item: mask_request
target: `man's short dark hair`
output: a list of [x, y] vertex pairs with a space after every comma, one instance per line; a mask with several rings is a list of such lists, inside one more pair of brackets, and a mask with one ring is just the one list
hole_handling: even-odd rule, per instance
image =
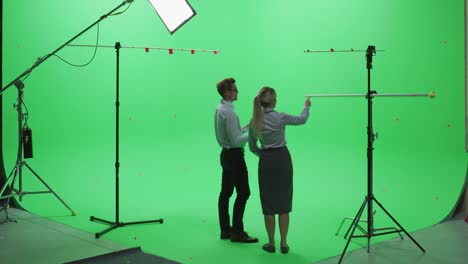
[[233, 84], [235, 84], [235, 79], [233, 78], [226, 78], [217, 83], [217, 89], [219, 94], [220, 94], [223, 98], [226, 91], [232, 89]]

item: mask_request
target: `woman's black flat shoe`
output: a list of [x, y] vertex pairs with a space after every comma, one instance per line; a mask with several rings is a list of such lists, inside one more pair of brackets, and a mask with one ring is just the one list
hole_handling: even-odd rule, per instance
[[287, 254], [289, 251], [289, 246], [281, 246], [281, 253], [283, 254]]
[[274, 248], [276, 247], [269, 244], [266, 244], [262, 246], [262, 249], [270, 253], [275, 253], [276, 249]]

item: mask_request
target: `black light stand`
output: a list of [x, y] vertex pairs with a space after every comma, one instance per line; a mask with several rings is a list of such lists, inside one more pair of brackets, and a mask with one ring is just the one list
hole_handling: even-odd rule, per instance
[[[7, 180], [1, 190], [0, 195], [6, 190], [10, 179], [13, 181], [10, 187], [11, 190], [16, 192], [17, 194], [1, 196], [0, 200], [4, 198], [10, 199], [12, 196], [19, 195], [21, 201], [23, 195], [38, 193], [47, 193], [51, 192], [71, 211], [73, 216], [75, 214], [60, 198], [51, 189], [28, 164], [23, 161], [23, 155], [22, 150], [24, 135], [22, 121], [23, 123], [22, 100], [24, 84], [21, 78], [26, 78], [33, 70], [55, 54], [87, 31], [106, 18], [112, 15], [119, 9], [125, 5], [133, 2], [135, 0], [125, 0], [115, 8], [99, 18], [99, 19], [79, 33], [56, 49], [52, 52], [40, 58], [29, 68], [0, 90], [0, 96], [7, 89], [14, 84], [18, 89], [18, 103], [17, 107], [18, 112], [19, 134], [19, 148], [17, 161]], [[49, 190], [49, 192], [22, 192], [22, 166], [25, 165]], [[18, 174], [19, 176], [19, 190], [14, 189], [13, 186], [14, 180]], [[14, 175], [14, 177], [10, 176]], [[6, 206], [8, 206], [7, 202]]]
[[[350, 231], [351, 231], [344, 249], [341, 255], [338, 263], [341, 263], [352, 238], [359, 237], [367, 237], [368, 241], [367, 248], [367, 252], [370, 253], [370, 241], [372, 237], [394, 233], [399, 233], [402, 231], [414, 242], [421, 251], [425, 253], [425, 251], [415, 240], [377, 200], [373, 194], [373, 143], [378, 134], [374, 134], [372, 123], [372, 101], [373, 97], [377, 96], [377, 92], [372, 90], [371, 89], [371, 80], [372, 58], [376, 54], [375, 46], [368, 46], [366, 53], [367, 62], [368, 84], [368, 89], [366, 97], [368, 102], [368, 117], [367, 136], [368, 140], [367, 149], [367, 178], [368, 182], [367, 191], [367, 195], [351, 225], [346, 233], [345, 238]], [[373, 209], [373, 204], [374, 200], [385, 213], [400, 229], [392, 228], [382, 228], [376, 229], [374, 228]], [[365, 235], [353, 235], [357, 227], [362, 231], [364, 230], [358, 225], [364, 210], [367, 204], [367, 232], [363, 232]], [[386, 230], [394, 230], [392, 231], [384, 231]]]
[[[18, 116], [18, 148], [17, 159], [14, 167], [10, 173], [0, 193], [1, 196], [7, 188], [11, 180], [11, 182], [9, 190], [6, 195], [0, 197], [0, 199], [8, 198], [5, 204], [5, 211], [9, 207], [11, 197], [18, 195], [20, 201], [22, 201], [22, 197], [28, 194], [32, 194], [53, 193], [58, 200], [69, 210], [70, 210], [73, 216], [77, 214], [49, 187], [49, 186], [23, 159], [23, 147], [26, 140], [25, 131], [25, 125], [24, 123], [25, 115], [22, 110], [23, 100], [23, 91], [24, 85], [22, 81], [18, 79], [14, 84], [18, 90], [18, 100], [15, 106], [17, 108]], [[23, 191], [22, 182], [23, 170], [23, 166], [30, 170], [43, 185], [46, 186], [49, 191], [41, 191], [27, 192]], [[18, 189], [14, 188], [16, 178], [18, 178]]]
[[116, 212], [116, 217], [114, 222], [102, 219], [92, 216], [90, 218], [91, 221], [94, 221], [108, 224], [111, 226], [106, 229], [98, 233], [95, 233], [95, 237], [98, 238], [108, 232], [119, 227], [137, 224], [152, 223], [156, 222], [163, 223], [163, 219], [151, 220], [132, 222], [120, 222], [119, 219], [119, 169], [120, 165], [119, 160], [119, 108], [120, 104], [119, 99], [119, 74], [120, 56], [120, 52], [121, 44], [117, 41], [115, 45], [116, 53], [116, 104], [115, 102], [116, 110], [116, 160], [115, 167], [116, 189], [116, 207], [115, 214]]

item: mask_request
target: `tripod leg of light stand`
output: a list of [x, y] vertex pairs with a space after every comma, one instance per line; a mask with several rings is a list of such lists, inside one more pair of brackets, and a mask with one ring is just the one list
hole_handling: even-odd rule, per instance
[[94, 221], [104, 223], [111, 225], [110, 226], [102, 231], [97, 233], [95, 233], [95, 238], [98, 238], [110, 231], [119, 227], [123, 226], [123, 224], [119, 222], [115, 222], [115, 223], [110, 221], [94, 217], [95, 216], [91, 216], [90, 219], [90, 221]]
[[121, 222], [122, 226], [129, 225], [137, 224], [152, 223], [158, 222], [159, 223], [163, 223], [163, 219], [158, 219], [156, 220], [147, 220], [143, 221], [127, 222]]
[[110, 225], [109, 227], [100, 232], [96, 233], [95, 234], [95, 238], [98, 238], [112, 230], [122, 226], [121, 223], [116, 220], [116, 222], [114, 222], [99, 218], [92, 216], [90, 217], [90, 221], [94, 221]]
[[359, 220], [361, 217], [365, 207], [368, 201], [368, 197], [366, 196], [365, 200], [357, 214], [355, 219], [354, 219], [353, 223], [350, 227], [351, 231], [351, 233], [348, 238], [347, 242], [343, 251], [340, 257], [338, 264], [340, 264], [345, 254], [351, 240], [352, 239], [357, 226], [358, 226]]
[[[11, 179], [10, 192], [14, 191], [14, 186], [16, 178], [18, 174], [18, 165], [15, 165], [11, 172], [10, 173], [5, 184], [0, 193], [2, 196], [4, 192], [8, 186], [8, 184]], [[2, 224], [8, 222], [13, 222], [17, 223], [18, 222], [14, 219], [10, 219], [8, 214], [8, 210], [10, 203], [11, 196], [12, 197], [16, 195], [10, 193], [10, 194], [3, 196], [0, 197], [0, 199], [7, 198], [4, 207], [6, 219], [0, 223]]]
[[[9, 195], [7, 196], [2, 196], [8, 186], [10, 179], [12, 180], [12, 187], [13, 185], [15, 177], [16, 179], [17, 171], [17, 165], [14, 166], [14, 167], [7, 178], [7, 180], [2, 188], [1, 192], [0, 193], [0, 199], [9, 197]], [[13, 174], [14, 172], [14, 176], [12, 177], [11, 177]]]
[[[6, 218], [5, 222], [9, 222], [8, 221], [17, 223], [18, 222], [14, 219], [10, 219], [8, 215], [8, 211], [7, 211], [9, 207], [11, 197], [15, 196], [13, 195], [8, 195], [5, 197], [8, 197], [6, 201], [5, 208]], [[13, 186], [15, 179], [13, 179], [12, 183], [11, 187], [12, 185], [11, 189], [13, 189]], [[15, 172], [15, 176], [16, 178], [16, 174]]]
[[92, 216], [90, 217], [90, 221], [94, 221], [104, 223], [111, 225], [113, 225], [115, 222], [110, 221], [99, 218]]
[[122, 227], [127, 225], [142, 224], [149, 223], [153, 223], [157, 222], [162, 224], [163, 223], [163, 219], [151, 220], [140, 221], [130, 222], [113, 222], [99, 218], [92, 216], [91, 215], [90, 220], [90, 221], [94, 221], [103, 223], [108, 224], [111, 226], [101, 232], [95, 233], [95, 238], [98, 238], [108, 232], [119, 227]]
[[[353, 220], [356, 218], [352, 217], [345, 217], [340, 224], [337, 231], [335, 235], [338, 236], [341, 229], [344, 224], [345, 221], [349, 219], [349, 220]], [[357, 228], [362, 232], [362, 233], [367, 234], [367, 231], [365, 230], [358, 224]], [[346, 240], [347, 236], [347, 235], [349, 231], [349, 228], [348, 230], [344, 237]], [[365, 222], [367, 223], [367, 220], [360, 220], [358, 221]]]
[[100, 232], [96, 233], [95, 234], [95, 238], [98, 238], [110, 231], [117, 228], [121, 226], [121, 223], [119, 222], [114, 222], [99, 218], [92, 216], [90, 217], [90, 221], [94, 221], [110, 225], [109, 227]]
[[352, 224], [349, 227], [346, 233], [345, 234], [344, 238], [346, 239], [351, 229], [354, 225], [358, 225], [360, 217], [358, 217], [358, 216], [362, 210], [363, 211], [367, 203], [368, 199], [367, 197], [366, 197], [354, 219], [353, 220]]
[[57, 199], [71, 212], [74, 217], [77, 214], [58, 196], [52, 189], [37, 173], [25, 162], [22, 163], [41, 181], [43, 185], [45, 185], [50, 192], [54, 194]]
[[139, 221], [123, 223], [125, 222], [116, 222], [116, 223], [106, 220], [94, 217], [95, 216], [91, 216], [90, 219], [90, 221], [94, 221], [108, 224], [111, 226], [101, 232], [95, 233], [95, 238], [98, 238], [103, 235], [110, 231], [119, 227], [123, 227], [123, 226], [136, 224], [153, 223], [157, 222], [159, 223], [163, 223], [163, 219], [153, 220]]
[[373, 197], [373, 199], [378, 205], [393, 221], [412, 241], [416, 244], [419, 249], [425, 253], [425, 249], [420, 246], [416, 240], [398, 223], [395, 218], [393, 218], [389, 212]]

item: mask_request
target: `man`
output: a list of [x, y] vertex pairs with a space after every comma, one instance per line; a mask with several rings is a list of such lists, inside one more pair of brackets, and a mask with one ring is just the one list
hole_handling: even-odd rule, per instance
[[[220, 81], [217, 85], [217, 89], [222, 99], [216, 110], [215, 117], [215, 129], [217, 141], [222, 148], [220, 156], [220, 160], [222, 168], [222, 184], [218, 202], [219, 220], [221, 231], [220, 239], [229, 239], [233, 242], [248, 243], [254, 243], [259, 242], [257, 238], [250, 237], [244, 230], [243, 221], [243, 217], [247, 200], [250, 195], [250, 190], [248, 180], [248, 174], [246, 164], [244, 158], [244, 151], [243, 147], [248, 140], [248, 135], [242, 135], [248, 128], [241, 128], [238, 116], [234, 111], [233, 102], [237, 100], [238, 92], [234, 78], [227, 78]], [[229, 200], [233, 193], [235, 187], [237, 195], [233, 210], [233, 221], [232, 228], [230, 224], [229, 207]]]

